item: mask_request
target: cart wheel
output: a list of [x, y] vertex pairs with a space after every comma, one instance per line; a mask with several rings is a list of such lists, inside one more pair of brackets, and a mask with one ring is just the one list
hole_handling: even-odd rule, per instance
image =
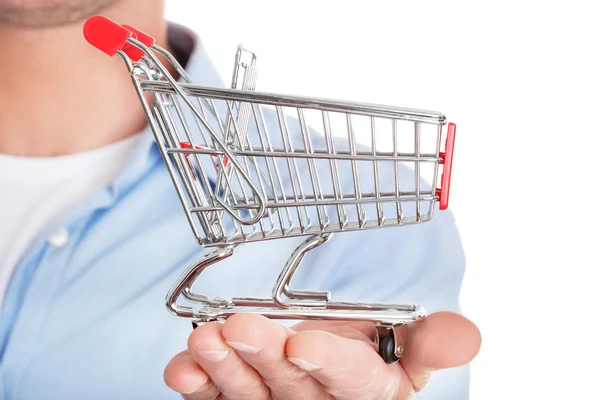
[[378, 352], [385, 362], [389, 364], [393, 364], [398, 362], [399, 358], [395, 354], [395, 350], [396, 344], [394, 339], [394, 335], [392, 330], [390, 330], [387, 336], [379, 340], [379, 347]]
[[205, 323], [210, 322], [221, 322], [221, 323], [225, 322], [225, 318], [206, 318], [204, 319], [192, 320], [191, 322], [193, 330], [194, 330]]

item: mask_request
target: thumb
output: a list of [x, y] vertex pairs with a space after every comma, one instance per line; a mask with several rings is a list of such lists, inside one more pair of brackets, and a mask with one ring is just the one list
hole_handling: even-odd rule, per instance
[[469, 363], [478, 353], [481, 343], [481, 333], [474, 323], [459, 314], [448, 312], [434, 313], [419, 321], [404, 327], [403, 343], [404, 352], [400, 360], [402, 367], [413, 384], [415, 391], [419, 391], [425, 386], [436, 370], [457, 367]]

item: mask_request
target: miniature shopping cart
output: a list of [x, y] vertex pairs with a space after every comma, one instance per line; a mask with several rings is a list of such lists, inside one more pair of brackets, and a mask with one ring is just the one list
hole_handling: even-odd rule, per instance
[[[437, 202], [441, 211], [447, 208], [456, 125], [448, 123], [444, 152], [442, 148], [445, 117], [440, 113], [378, 105], [255, 92], [257, 77], [256, 56], [241, 46], [237, 50], [231, 89], [194, 85], [186, 72], [170, 53], [155, 44], [152, 38], [130, 26], [118, 24], [97, 15], [86, 22], [83, 33], [89, 42], [111, 56], [117, 54], [124, 60], [192, 230], [200, 245], [214, 250], [199, 258], [186, 269], [167, 294], [166, 305], [175, 315], [194, 319], [194, 323], [223, 320], [238, 313], [259, 313], [269, 318], [294, 320], [311, 319], [373, 321], [377, 327], [375, 342], [383, 359], [389, 363], [397, 362], [403, 351], [397, 328], [424, 316], [424, 310], [417, 305], [331, 301], [329, 292], [291, 289], [289, 284], [305, 255], [332, 238], [337, 233], [425, 223], [432, 220]], [[307, 237], [292, 253], [273, 287], [271, 298], [235, 297], [231, 299], [212, 298], [192, 292], [192, 285], [206, 267], [232, 256], [239, 244], [296, 237]], [[169, 70], [176, 72], [180, 78], [177, 82]]]

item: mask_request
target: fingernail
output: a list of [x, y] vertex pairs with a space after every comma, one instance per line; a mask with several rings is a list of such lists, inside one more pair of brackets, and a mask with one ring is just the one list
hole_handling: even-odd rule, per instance
[[322, 368], [318, 366], [301, 359], [297, 358], [288, 358], [289, 361], [297, 366], [303, 370], [310, 372], [319, 370]]
[[197, 355], [198, 354], [203, 358], [209, 361], [221, 361], [226, 358], [229, 353], [229, 351], [228, 350], [222, 351], [218, 351], [214, 350], [216, 351], [197, 351]]
[[245, 352], [245, 353], [254, 354], [259, 353], [260, 349], [256, 347], [250, 346], [249, 345], [237, 342], [233, 342], [227, 341], [226, 343], [230, 346], [238, 351]]
[[202, 373], [202, 374], [193, 375], [185, 374], [181, 374], [178, 379], [186, 381], [186, 387], [185, 391], [179, 393], [184, 394], [184, 395], [190, 393], [188, 396], [191, 396], [190, 399], [193, 399], [194, 393], [200, 392], [203, 387], [209, 382], [210, 378], [206, 374]]

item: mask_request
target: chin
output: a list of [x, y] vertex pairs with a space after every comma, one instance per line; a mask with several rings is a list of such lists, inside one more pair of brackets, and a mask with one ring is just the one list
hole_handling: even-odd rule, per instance
[[98, 13], [109, 7], [125, 0], [0, 0], [0, 25], [6, 25], [27, 28], [43, 28], [73, 24], [83, 21], [89, 17]]

